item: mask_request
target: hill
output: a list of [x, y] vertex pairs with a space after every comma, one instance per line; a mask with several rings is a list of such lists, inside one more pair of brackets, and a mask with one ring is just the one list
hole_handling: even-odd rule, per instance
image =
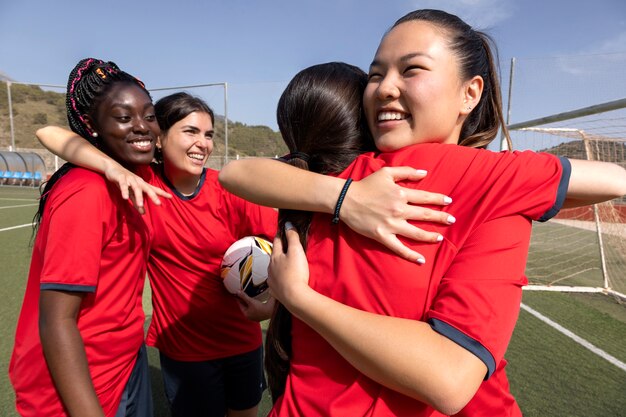
[[[65, 94], [52, 91], [44, 91], [40, 87], [16, 84], [11, 84], [11, 91], [15, 144], [17, 148], [42, 148], [33, 133], [39, 128], [46, 125], [54, 125], [67, 126], [65, 106]], [[229, 157], [242, 156], [274, 156], [288, 153], [279, 133], [266, 126], [251, 126], [235, 121], [229, 120], [228, 127]], [[11, 142], [9, 114], [6, 83], [0, 81], [0, 148], [7, 149]], [[216, 115], [215, 129], [216, 133], [214, 140], [215, 145], [213, 155], [218, 156], [224, 155], [224, 117]]]
[[[592, 145], [590, 149], [593, 154], [592, 157], [598, 160], [617, 163], [624, 166], [626, 159], [626, 143], [615, 140], [611, 138], [606, 138], [594, 137], [592, 141]], [[542, 149], [539, 151], [576, 159], [587, 159], [585, 145], [582, 140], [571, 140], [573, 141], [564, 142], [550, 148]]]

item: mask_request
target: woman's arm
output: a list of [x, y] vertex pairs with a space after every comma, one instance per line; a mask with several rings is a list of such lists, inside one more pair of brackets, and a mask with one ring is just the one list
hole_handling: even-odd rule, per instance
[[605, 162], [570, 159], [572, 170], [566, 199], [564, 207], [575, 207], [597, 203], [621, 197], [626, 195], [626, 170], [617, 164]]
[[40, 295], [39, 333], [45, 358], [53, 380], [62, 400], [70, 415], [93, 416], [104, 416], [100, 403], [93, 387], [83, 342], [76, 323], [78, 313], [83, 296], [79, 293], [45, 290]]
[[295, 230], [287, 230], [289, 252], [284, 254], [280, 239], [275, 239], [274, 248], [269, 270], [270, 274], [269, 284], [274, 297], [285, 305], [290, 312], [315, 330], [331, 344], [343, 357], [362, 373], [383, 385], [404, 394], [427, 403], [447, 415], [455, 414], [472, 398], [487, 373], [487, 367], [478, 357], [456, 343], [434, 331], [428, 323], [374, 314], [353, 308], [319, 294], [308, 286], [308, 267], [306, 258]]
[[[397, 234], [415, 240], [435, 242], [439, 238], [439, 234], [424, 231], [410, 224], [407, 220], [422, 220], [450, 224], [450, 219], [446, 213], [419, 207], [414, 204], [447, 205], [451, 200], [443, 195], [400, 187], [395, 182], [402, 179], [418, 180], [424, 177], [424, 173], [408, 167], [393, 168], [385, 168], [359, 181], [353, 182], [349, 189], [340, 212], [340, 218], [352, 229], [383, 244], [406, 259], [415, 260], [422, 256], [409, 249], [398, 239]], [[254, 203], [275, 207], [333, 213], [337, 199], [345, 180], [302, 170], [276, 160], [258, 158], [232, 161], [221, 170], [219, 179], [223, 186], [231, 192]], [[614, 199], [626, 194], [626, 170], [616, 164], [596, 161], [570, 160], [572, 169], [567, 195], [564, 207], [576, 207]]]
[[[421, 207], [413, 204], [436, 205], [448, 205], [451, 200], [444, 195], [406, 188], [397, 185], [396, 181], [407, 179], [416, 181], [422, 179], [427, 173], [408, 167], [384, 168], [362, 180], [353, 182], [348, 191], [340, 211], [340, 219], [354, 230], [381, 243], [405, 258], [414, 261], [421, 258], [420, 254], [409, 249], [398, 239], [397, 234], [418, 241], [437, 242], [442, 238], [438, 233], [428, 232], [411, 225], [407, 220], [421, 220], [449, 224], [455, 221], [446, 213]], [[257, 158], [229, 162], [219, 173], [219, 181], [230, 192], [258, 204], [274, 207], [333, 213], [341, 190], [345, 183], [344, 179], [312, 173], [272, 159]]]
[[41, 144], [54, 154], [69, 162], [91, 170], [105, 174], [108, 180], [118, 184], [124, 199], [132, 198], [136, 208], [143, 214], [143, 196], [144, 192], [155, 204], [160, 205], [159, 197], [171, 198], [170, 194], [159, 188], [146, 183], [142, 178], [129, 171], [107, 155], [102, 152], [87, 141], [73, 132], [63, 128], [54, 126], [48, 126], [37, 130], [36, 135]]

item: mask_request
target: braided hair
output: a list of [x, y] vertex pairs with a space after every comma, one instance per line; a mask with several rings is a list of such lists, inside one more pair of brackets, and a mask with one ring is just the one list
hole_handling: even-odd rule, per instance
[[[86, 116], [93, 114], [100, 104], [112, 86], [118, 83], [128, 83], [138, 86], [151, 98], [144, 84], [137, 78], [123, 71], [113, 62], [107, 62], [92, 58], [85, 58], [78, 62], [69, 75], [66, 94], [66, 108], [69, 126], [72, 130], [95, 146], [99, 145], [97, 136], [87, 123]], [[44, 185], [37, 212], [34, 219], [35, 231], [43, 218], [44, 208], [48, 194], [56, 182], [75, 166], [70, 163], [66, 163], [58, 169]]]

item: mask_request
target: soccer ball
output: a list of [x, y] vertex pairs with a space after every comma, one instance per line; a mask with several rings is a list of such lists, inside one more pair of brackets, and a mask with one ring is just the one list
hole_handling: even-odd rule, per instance
[[268, 286], [266, 282], [268, 275], [268, 268], [272, 251], [272, 244], [268, 241], [262, 238], [253, 236], [247, 236], [237, 241], [230, 246], [225, 253], [221, 265], [221, 275], [224, 284], [227, 290], [234, 294], [241, 289], [248, 296], [265, 302], [269, 297]]

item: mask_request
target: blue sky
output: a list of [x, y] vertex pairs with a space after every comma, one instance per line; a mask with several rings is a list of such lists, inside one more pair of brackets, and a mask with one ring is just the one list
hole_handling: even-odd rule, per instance
[[[151, 88], [222, 82], [229, 84], [228, 114], [230, 119], [249, 124], [264, 124], [275, 128], [275, 106], [282, 89], [296, 72], [309, 65], [336, 60], [348, 62], [367, 69], [382, 34], [398, 17], [416, 8], [439, 8], [459, 15], [473, 26], [492, 35], [498, 44], [503, 78], [508, 79], [509, 63], [513, 56], [520, 61], [519, 84], [514, 87], [512, 122], [626, 97], [626, 2], [622, 0], [465, 0], [457, 1], [377, 0], [328, 0], [306, 1], [283, 0], [151, 1], [116, 0], [98, 1], [0, 0], [0, 71], [17, 81], [65, 85], [69, 71], [80, 58], [91, 56], [114, 61], [125, 70], [139, 77]], [[221, 88], [191, 91], [206, 98], [219, 114], [224, 112]], [[523, 72], [534, 65], [533, 72]]]

